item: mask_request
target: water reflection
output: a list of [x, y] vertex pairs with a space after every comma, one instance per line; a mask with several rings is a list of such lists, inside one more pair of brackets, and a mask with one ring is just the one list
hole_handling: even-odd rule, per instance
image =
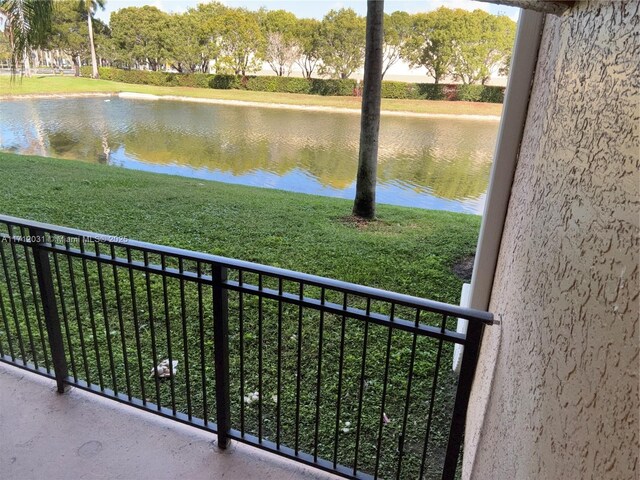
[[[227, 182], [339, 197], [353, 198], [359, 136], [359, 119], [357, 115], [159, 101], [155, 102], [118, 99], [111, 100], [83, 98], [9, 101], [0, 103], [0, 149], [23, 153], [107, 163], [129, 168]], [[497, 123], [480, 121], [383, 117], [380, 138], [378, 202], [426, 208], [481, 213], [487, 186], [492, 154], [497, 132]]]

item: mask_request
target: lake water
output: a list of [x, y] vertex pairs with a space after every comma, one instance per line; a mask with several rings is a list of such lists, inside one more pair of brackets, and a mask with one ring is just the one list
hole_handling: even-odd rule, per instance
[[[127, 168], [232, 183], [351, 199], [354, 195], [359, 141], [359, 115], [351, 114], [204, 104], [173, 101], [151, 101], [114, 98], [68, 98], [0, 101], [0, 150], [102, 163]], [[498, 122], [383, 116], [381, 123], [377, 199], [379, 203], [482, 214], [498, 126]]]

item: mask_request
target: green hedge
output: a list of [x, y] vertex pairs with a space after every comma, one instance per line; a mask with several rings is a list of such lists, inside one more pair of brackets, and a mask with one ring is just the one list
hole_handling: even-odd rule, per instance
[[[184, 74], [135, 70], [124, 70], [113, 68], [99, 68], [100, 78], [119, 82], [160, 86], [176, 86], [221, 89], [237, 89], [253, 91], [276, 92], [323, 95], [328, 96], [352, 96], [356, 94], [357, 81], [350, 79], [309, 79], [295, 77], [255, 76], [241, 77], [233, 75], [214, 74]], [[504, 88], [493, 86], [413, 83], [390, 81], [382, 81], [382, 97], [394, 99], [413, 99], [467, 101], [495, 103], [503, 103]], [[81, 76], [90, 76], [91, 67], [81, 67]]]

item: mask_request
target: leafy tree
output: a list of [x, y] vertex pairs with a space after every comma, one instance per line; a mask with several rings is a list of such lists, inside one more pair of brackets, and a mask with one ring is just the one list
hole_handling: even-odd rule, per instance
[[216, 65], [223, 70], [228, 67], [237, 75], [245, 76], [248, 72], [257, 71], [261, 65], [261, 58], [265, 40], [255, 13], [250, 12], [246, 9], [239, 8], [225, 10], [220, 21], [220, 44], [222, 54]]
[[135, 65], [147, 64], [151, 70], [158, 70], [166, 59], [167, 54], [166, 47], [166, 36], [164, 32], [169, 26], [169, 15], [152, 6], [145, 6], [141, 7], [127, 7], [112, 13], [110, 20], [112, 37], [123, 57]]
[[293, 65], [300, 56], [301, 48], [296, 36], [296, 30], [299, 22], [293, 13], [282, 10], [275, 10], [273, 11], [264, 11], [260, 17], [261, 22], [261, 26], [265, 34], [266, 46], [265, 44], [264, 58], [274, 72], [279, 76], [288, 76]]
[[5, 17], [4, 30], [9, 40], [11, 51], [11, 68], [14, 73], [22, 62], [25, 75], [30, 76], [30, 61], [31, 49], [43, 45], [46, 41], [51, 29], [51, 22], [53, 7], [53, 0], [0, 0], [0, 14]]
[[86, 14], [89, 41], [92, 65], [92, 78], [98, 78], [99, 76], [94, 38], [93, 23], [93, 18], [98, 8], [104, 10], [105, 4], [105, 0], [80, 0], [80, 7]]
[[367, 5], [365, 66], [364, 71], [364, 86], [362, 102], [360, 140], [356, 192], [353, 209], [353, 215], [367, 219], [375, 219], [375, 195], [377, 176], [377, 165], [379, 133], [384, 42], [383, 38], [384, 0], [368, 0]]
[[99, 65], [111, 65], [115, 63], [123, 63], [118, 50], [116, 44], [111, 37], [111, 30], [108, 25], [95, 18], [93, 20], [93, 25], [96, 53]]
[[332, 77], [346, 79], [355, 71], [363, 65], [365, 42], [365, 20], [357, 15], [353, 9], [332, 10], [322, 19], [319, 38], [319, 56], [323, 60], [319, 70], [321, 74], [328, 74]]
[[189, 10], [189, 13], [195, 17], [200, 38], [201, 60], [201, 70], [206, 73], [209, 69], [210, 62], [217, 60], [221, 52], [220, 40], [221, 22], [224, 14], [229, 8], [218, 2], [207, 3], [199, 4], [196, 9]]
[[88, 23], [85, 22], [85, 11], [77, 0], [57, 0], [53, 14], [52, 28], [48, 43], [48, 47], [52, 49], [57, 49], [65, 53], [71, 57], [73, 63], [76, 76], [79, 76], [82, 59], [90, 55], [89, 46], [87, 42], [88, 32]]
[[402, 49], [402, 55], [409, 63], [411, 67], [424, 67], [437, 84], [445, 77], [452, 74], [455, 57], [454, 45], [459, 41], [459, 29], [466, 12], [461, 9], [452, 10], [445, 7], [441, 7], [434, 11], [414, 15], [411, 35]]
[[456, 45], [456, 53], [453, 64], [453, 71], [454, 77], [466, 84], [479, 83], [485, 84], [489, 79], [493, 70], [502, 68], [509, 59], [515, 38], [516, 24], [506, 16], [496, 16], [479, 9], [472, 12], [465, 12], [459, 30], [460, 36]]
[[384, 23], [384, 40], [383, 65], [382, 78], [386, 74], [387, 70], [401, 59], [402, 50], [410, 36], [412, 29], [412, 18], [408, 13], [400, 11], [396, 11], [391, 14], [385, 14]]
[[12, 50], [10, 42], [9, 37], [5, 29], [4, 34], [0, 34], [0, 61], [3, 65], [5, 64], [10, 65], [12, 57]]
[[297, 23], [295, 34], [299, 48], [299, 55], [296, 62], [302, 70], [305, 77], [310, 79], [320, 59], [320, 32], [321, 22], [315, 19], [300, 19]]
[[205, 41], [202, 30], [194, 13], [187, 12], [183, 14], [171, 15], [168, 27], [165, 32], [166, 37], [163, 42], [167, 53], [167, 58], [174, 69], [181, 73], [188, 72], [195, 72], [203, 66], [203, 48]]

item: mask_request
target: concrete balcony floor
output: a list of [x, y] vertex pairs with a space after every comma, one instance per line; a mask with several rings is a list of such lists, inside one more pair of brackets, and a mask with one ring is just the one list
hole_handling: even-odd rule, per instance
[[213, 435], [100, 397], [74, 388], [62, 395], [56, 393], [55, 384], [52, 380], [0, 363], [0, 478], [11, 480], [71, 479], [192, 480], [202, 479], [251, 480], [336, 479], [336, 477], [236, 442], [224, 453], [216, 448]]

